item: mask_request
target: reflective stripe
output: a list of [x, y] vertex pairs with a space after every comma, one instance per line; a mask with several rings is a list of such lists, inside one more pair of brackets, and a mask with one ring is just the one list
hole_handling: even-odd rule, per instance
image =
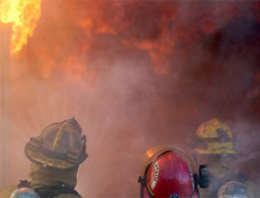
[[153, 164], [154, 168], [154, 176], [151, 186], [151, 187], [153, 191], [155, 187], [158, 180], [159, 174], [159, 166], [158, 162], [154, 162]]

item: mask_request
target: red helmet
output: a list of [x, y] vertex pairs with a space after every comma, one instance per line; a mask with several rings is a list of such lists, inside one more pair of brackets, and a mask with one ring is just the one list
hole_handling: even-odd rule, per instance
[[194, 175], [194, 171], [193, 164], [191, 160], [184, 152], [177, 148], [172, 146], [160, 145], [162, 146], [157, 146], [147, 151], [144, 160], [146, 165], [145, 165], [142, 178], [141, 176], [138, 182], [141, 182], [141, 189], [140, 196], [144, 198], [156, 198], [160, 197], [175, 198], [198, 198], [198, 192], [196, 184], [195, 186]]

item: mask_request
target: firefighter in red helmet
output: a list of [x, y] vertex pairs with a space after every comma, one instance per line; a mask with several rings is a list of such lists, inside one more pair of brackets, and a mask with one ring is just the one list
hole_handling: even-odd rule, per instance
[[150, 149], [145, 153], [143, 161], [144, 163], [143, 165], [142, 176], [139, 177], [139, 182], [141, 183], [140, 194], [140, 198], [156, 198], [160, 197], [177, 198], [199, 198], [199, 193], [197, 185], [201, 182], [201, 187], [208, 187], [207, 174], [207, 169], [206, 165], [201, 166], [201, 172], [200, 176], [196, 175], [194, 165], [190, 158], [180, 149], [170, 145], [159, 145]]
[[32, 163], [28, 175], [31, 179], [30, 181], [24, 180], [20, 180], [21, 182], [16, 186], [5, 189], [0, 192], [0, 198], [20, 197], [29, 198], [33, 197], [38, 198], [38, 197], [49, 198], [79, 198], [81, 197], [75, 189], [77, 182], [77, 173], [79, 165], [86, 160], [87, 156], [86, 151], [86, 136], [82, 134], [82, 129], [74, 117], [61, 122], [57, 122], [49, 125], [43, 129], [39, 136], [30, 138], [29, 142], [25, 145], [25, 154]]

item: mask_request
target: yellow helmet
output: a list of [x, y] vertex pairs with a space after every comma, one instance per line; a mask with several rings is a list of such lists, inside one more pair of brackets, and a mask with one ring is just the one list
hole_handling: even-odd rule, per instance
[[234, 143], [235, 141], [233, 135], [229, 127], [229, 126], [215, 118], [201, 124], [198, 128], [196, 132], [195, 143], [196, 141], [195, 148], [196, 146], [195, 151], [200, 154], [218, 154], [216, 155], [223, 154], [236, 154], [238, 153], [237, 148], [236, 149]]
[[61, 122], [54, 123], [49, 125], [41, 132], [40, 136], [36, 137], [32, 137], [25, 147], [25, 153], [28, 159], [35, 163], [39, 164], [45, 167], [55, 168], [60, 169], [69, 169], [77, 166], [83, 162], [87, 158], [86, 149], [86, 135], [81, 136], [82, 129], [78, 123], [75, 119], [76, 118], [72, 118]]

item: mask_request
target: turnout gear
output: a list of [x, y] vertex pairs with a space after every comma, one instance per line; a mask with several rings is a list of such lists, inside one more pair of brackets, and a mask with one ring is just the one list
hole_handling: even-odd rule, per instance
[[75, 195], [78, 197], [80, 197], [80, 195], [73, 189], [75, 188], [71, 186], [67, 186], [65, 183], [61, 182], [45, 182], [40, 180], [34, 179], [30, 182], [29, 182], [26, 180], [22, 180], [18, 186], [18, 190], [21, 189], [30, 189], [30, 190], [35, 192], [39, 197], [46, 198], [51, 198], [62, 194], [63, 195], [68, 195], [68, 194], [72, 196]]
[[25, 153], [29, 160], [33, 162], [41, 165], [45, 167], [60, 169], [68, 169], [76, 167], [80, 164], [87, 158], [86, 149], [86, 136], [81, 136], [81, 128], [75, 119], [71, 118], [62, 122], [53, 123], [45, 128], [38, 137], [32, 137], [25, 147]]
[[238, 182], [242, 184], [246, 187], [248, 191], [249, 197], [258, 197], [259, 191], [257, 185], [248, 179], [242, 172], [233, 170], [232, 163], [235, 159], [240, 154], [237, 143], [228, 125], [222, 122], [215, 118], [214, 118], [202, 123], [198, 128], [195, 135], [191, 137], [190, 145], [189, 145], [192, 150], [193, 156], [195, 161], [201, 163], [205, 163], [208, 165], [209, 179], [209, 188], [200, 190], [201, 197], [217, 197], [219, 189], [228, 182], [233, 181]]
[[229, 182], [234, 181], [236, 181], [242, 184], [246, 184], [244, 183], [248, 180], [247, 179], [243, 173], [239, 172], [236, 173], [226, 167], [221, 166], [221, 164], [218, 164], [214, 165], [210, 163], [208, 163], [210, 169], [209, 172], [210, 187], [204, 191], [207, 191], [208, 189], [208, 192], [201, 191], [202, 194], [210, 197], [217, 197], [219, 189], [224, 185]]
[[[26, 145], [24, 150], [27, 157], [30, 161], [32, 161], [30, 170], [28, 176], [32, 179], [29, 181], [25, 180], [21, 180], [20, 184], [16, 187], [12, 187], [4, 189], [0, 193], [0, 198], [10, 198], [10, 196], [13, 192], [14, 197], [19, 195], [23, 197], [26, 192], [36, 192], [40, 198], [79, 198], [81, 197], [75, 189], [77, 181], [77, 176], [78, 166], [87, 158], [86, 149], [86, 135], [81, 136], [82, 130], [75, 118], [72, 118], [61, 122], [54, 123], [49, 125], [42, 131], [38, 137], [33, 137]], [[27, 193], [25, 198], [29, 198]]]
[[195, 198], [199, 196], [197, 186], [199, 183], [199, 176], [195, 175], [195, 170], [194, 165], [191, 159], [181, 150], [177, 148], [170, 145], [160, 145], [155, 147], [148, 150], [145, 155], [143, 160], [144, 164], [142, 171], [142, 176], [139, 177], [139, 182], [141, 183], [140, 196], [142, 198], [147, 198], [168, 197], [172, 198], [183, 197]]

